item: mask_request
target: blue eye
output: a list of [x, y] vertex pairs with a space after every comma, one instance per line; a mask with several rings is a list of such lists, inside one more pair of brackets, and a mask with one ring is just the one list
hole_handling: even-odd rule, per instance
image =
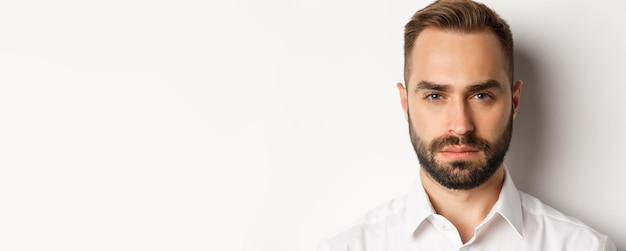
[[482, 100], [490, 98], [490, 96], [488, 94], [484, 93], [479, 93], [475, 95], [474, 96], [474, 97], [480, 100]]
[[442, 98], [443, 97], [439, 94], [433, 93], [429, 94], [425, 97], [428, 99], [433, 100], [438, 100]]

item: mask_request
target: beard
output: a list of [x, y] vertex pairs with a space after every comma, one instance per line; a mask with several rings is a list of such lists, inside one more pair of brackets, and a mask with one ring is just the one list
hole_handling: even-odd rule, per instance
[[[411, 140], [419, 161], [424, 170], [436, 181], [445, 187], [457, 190], [468, 190], [478, 187], [492, 177], [502, 163], [508, 150], [512, 135], [512, 112], [508, 123], [504, 130], [495, 142], [490, 142], [484, 139], [478, 137], [473, 133], [459, 137], [455, 136], [444, 136], [434, 139], [430, 142], [426, 142], [419, 137], [412, 127], [412, 122], [409, 114], [409, 128]], [[479, 160], [460, 160], [445, 162], [436, 160], [435, 155], [445, 146], [463, 145], [477, 149], [484, 154], [484, 158]]]

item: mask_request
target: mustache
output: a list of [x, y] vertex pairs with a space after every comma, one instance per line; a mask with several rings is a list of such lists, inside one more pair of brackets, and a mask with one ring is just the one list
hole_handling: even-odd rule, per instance
[[433, 140], [430, 146], [431, 153], [437, 152], [447, 146], [463, 145], [475, 148], [482, 151], [486, 152], [490, 151], [490, 145], [488, 141], [484, 139], [478, 137], [473, 134], [463, 136], [459, 137], [455, 136], [444, 136], [437, 138]]

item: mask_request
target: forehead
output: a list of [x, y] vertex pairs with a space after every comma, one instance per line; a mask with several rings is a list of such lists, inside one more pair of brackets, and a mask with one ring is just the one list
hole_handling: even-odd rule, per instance
[[409, 82], [414, 83], [422, 81], [454, 85], [466, 85], [490, 79], [494, 79], [502, 83], [508, 83], [504, 54], [500, 44], [495, 34], [488, 30], [469, 32], [461, 32], [431, 28], [427, 28], [421, 32], [415, 41], [411, 56], [411, 74]]

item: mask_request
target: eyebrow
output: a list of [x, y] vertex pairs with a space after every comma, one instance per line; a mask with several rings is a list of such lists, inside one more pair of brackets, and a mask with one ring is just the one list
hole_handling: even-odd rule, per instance
[[486, 81], [485, 81], [468, 87], [467, 90], [469, 92], [476, 92], [488, 89], [495, 88], [501, 90], [503, 89], [501, 83], [496, 80], [491, 79]]
[[[502, 90], [502, 85], [497, 80], [491, 79], [490, 80], [484, 81], [470, 86], [466, 88], [467, 92], [476, 92], [492, 88], [494, 88]], [[420, 81], [416, 87], [416, 91], [425, 90], [431, 90], [438, 91], [447, 92], [451, 91], [452, 87], [448, 85], [437, 84], [427, 81]]]
[[431, 82], [425, 81], [421, 81], [417, 84], [416, 89], [416, 91], [424, 90], [426, 89], [427, 90], [444, 91], [444, 92], [449, 90], [450, 89], [451, 89], [449, 85], [444, 85], [436, 84]]

